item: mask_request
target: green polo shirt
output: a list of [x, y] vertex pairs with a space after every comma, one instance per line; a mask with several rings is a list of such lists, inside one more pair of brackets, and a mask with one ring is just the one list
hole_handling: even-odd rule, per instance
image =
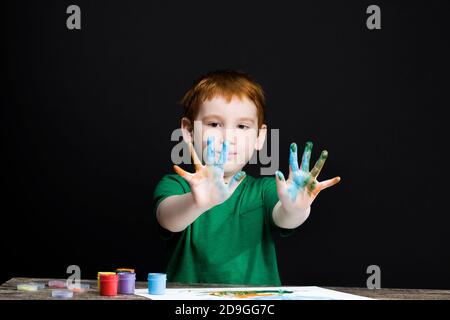
[[[255, 285], [270, 285], [277, 286], [281, 285], [277, 264], [277, 258], [272, 234], [274, 230], [282, 236], [291, 235], [295, 229], [283, 229], [275, 225], [272, 216], [272, 211], [278, 200], [275, 178], [271, 177], [255, 178], [247, 175], [237, 188], [229, 199], [205, 212], [183, 231], [175, 233], [169, 231], [158, 225], [162, 238], [170, 241], [169, 246], [169, 259], [167, 269], [167, 281], [186, 283], [209, 283]], [[160, 202], [167, 197], [174, 195], [180, 195], [190, 192], [190, 188], [185, 179], [174, 173], [163, 177], [156, 187], [154, 194], [154, 207], [153, 214], [156, 219], [156, 210]]]

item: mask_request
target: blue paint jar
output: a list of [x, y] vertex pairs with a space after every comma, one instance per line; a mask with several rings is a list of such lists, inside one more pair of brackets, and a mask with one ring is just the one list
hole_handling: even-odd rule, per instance
[[161, 295], [165, 294], [166, 284], [166, 274], [164, 273], [149, 273], [148, 276], [148, 290], [149, 294], [157, 295]]

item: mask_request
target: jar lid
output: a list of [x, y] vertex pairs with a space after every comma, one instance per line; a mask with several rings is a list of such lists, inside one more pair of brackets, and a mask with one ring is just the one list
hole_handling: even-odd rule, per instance
[[51, 288], [66, 288], [67, 286], [66, 281], [58, 280], [52, 280], [48, 282], [48, 286]]
[[126, 272], [131, 273], [135, 273], [135, 269], [129, 268], [119, 268], [115, 270], [117, 271], [115, 272], [120, 273]]
[[114, 275], [117, 273], [115, 272], [98, 272], [97, 274], [97, 278], [100, 278], [100, 275]]
[[148, 280], [153, 279], [151, 280], [158, 279], [166, 279], [166, 274], [164, 273], [149, 273], [148, 276]]
[[100, 274], [100, 280], [114, 280], [118, 279], [118, 275], [114, 273], [112, 274]]
[[68, 286], [68, 289], [74, 292], [81, 293], [83, 293], [89, 290], [90, 289], [90, 285], [86, 283], [80, 283], [77, 287], [77, 284], [72, 284]]
[[72, 298], [73, 296], [73, 292], [68, 290], [52, 290], [52, 297], [56, 298], [60, 298], [65, 299]]
[[136, 278], [136, 274], [135, 273], [125, 272], [120, 272], [119, 274], [118, 272], [119, 279], [134, 279]]
[[31, 283], [23, 283], [17, 284], [17, 290], [22, 291], [38, 291], [39, 287], [37, 283], [29, 282]]

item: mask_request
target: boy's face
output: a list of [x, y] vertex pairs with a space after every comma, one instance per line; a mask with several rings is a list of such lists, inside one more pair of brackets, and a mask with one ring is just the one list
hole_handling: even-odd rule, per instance
[[[228, 140], [229, 144], [227, 161], [224, 166], [224, 175], [227, 177], [231, 176], [242, 169], [251, 158], [254, 151], [262, 148], [265, 139], [266, 131], [266, 126], [264, 125], [260, 128], [258, 136], [258, 122], [257, 109], [254, 103], [246, 97], [240, 98], [235, 96], [228, 102], [222, 96], [217, 96], [209, 100], [205, 101], [199, 106], [199, 110], [196, 118], [194, 124], [186, 122], [187, 118], [183, 118], [182, 126], [185, 130], [190, 125], [194, 132], [194, 143], [201, 140], [203, 155], [203, 160], [205, 157], [208, 137], [214, 137], [214, 143], [217, 161], [222, 150], [222, 144], [224, 140]], [[199, 146], [195, 146], [198, 154], [200, 154], [200, 150]]]

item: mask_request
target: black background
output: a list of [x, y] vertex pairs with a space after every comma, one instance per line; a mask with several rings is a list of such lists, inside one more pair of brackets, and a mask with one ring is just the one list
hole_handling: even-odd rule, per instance
[[[307, 140], [314, 141], [313, 162], [325, 147], [330, 155], [320, 179], [341, 175], [341, 184], [320, 194], [313, 206], [310, 218], [289, 238], [276, 238], [281, 278], [284, 285], [366, 286], [366, 268], [373, 264], [381, 266], [381, 287], [426, 288], [450, 288], [450, 275], [448, 185], [445, 127], [448, 118], [444, 116], [449, 105], [449, 31], [450, 6], [448, 1], [301, 1], [179, 1], [9, 1], [2, 2], [2, 132], [1, 271], [1, 282], [15, 276], [65, 278], [67, 265], [75, 264], [81, 266], [82, 278], [95, 278], [97, 272], [122, 267], [136, 267], [139, 280], [145, 280], [147, 272], [165, 271], [165, 243], [159, 239], [151, 212], [152, 191], [160, 178], [171, 171], [170, 150], [177, 143], [170, 141], [171, 132], [177, 128], [182, 114], [177, 102], [197, 77], [210, 70], [230, 68], [248, 72], [265, 88], [268, 97], [267, 116], [269, 128], [280, 128], [280, 169], [287, 175], [289, 143], [295, 141], [302, 147]], [[71, 31], [66, 28], [66, 9], [71, 3], [81, 6], [82, 30]], [[366, 9], [371, 3], [381, 6], [382, 30], [366, 29]], [[252, 165], [245, 169], [258, 177], [260, 167]]]

